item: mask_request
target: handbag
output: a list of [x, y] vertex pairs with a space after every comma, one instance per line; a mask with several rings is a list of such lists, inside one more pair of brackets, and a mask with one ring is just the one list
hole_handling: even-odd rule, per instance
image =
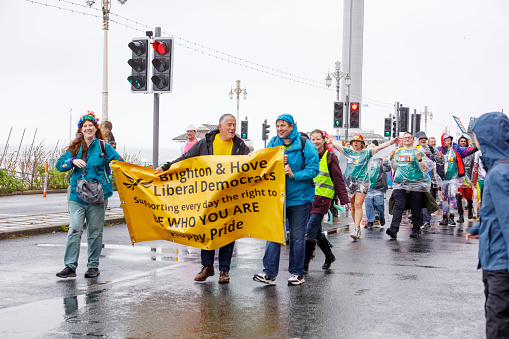
[[[81, 200], [88, 204], [95, 205], [104, 204], [104, 192], [102, 187], [104, 178], [104, 176], [101, 180], [101, 182], [95, 181], [90, 181], [85, 179], [85, 168], [82, 168], [82, 172], [81, 179], [77, 179], [77, 186], [76, 191], [80, 200]], [[104, 141], [100, 140], [101, 156], [103, 159], [103, 167], [105, 163], [104, 156]], [[105, 172], [104, 166], [102, 171]]]

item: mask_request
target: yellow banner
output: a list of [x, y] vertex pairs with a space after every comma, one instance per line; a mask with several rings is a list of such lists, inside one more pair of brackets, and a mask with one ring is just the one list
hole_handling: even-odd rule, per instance
[[251, 155], [229, 156], [214, 156], [210, 155], [190, 158], [172, 165], [169, 170], [158, 176], [153, 175], [154, 169], [116, 161], [111, 163], [132, 243], [155, 240], [167, 240], [194, 247], [211, 250], [221, 247], [243, 237], [257, 238], [282, 243], [284, 239], [283, 210], [285, 179], [283, 158], [284, 150], [278, 146], [257, 151]]

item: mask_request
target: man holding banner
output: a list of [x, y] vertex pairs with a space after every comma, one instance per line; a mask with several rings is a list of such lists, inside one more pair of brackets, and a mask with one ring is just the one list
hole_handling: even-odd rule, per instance
[[[292, 116], [288, 114], [282, 114], [276, 120], [276, 130], [278, 135], [271, 140], [268, 147], [281, 146], [285, 147], [286, 203], [286, 216], [289, 222], [290, 238], [290, 246], [289, 271], [291, 276], [288, 280], [288, 285], [300, 285], [305, 282], [304, 278], [305, 240], [305, 235], [311, 204], [314, 200], [315, 192], [313, 180], [319, 173], [319, 159], [317, 149], [308, 138], [300, 134]], [[255, 275], [252, 280], [274, 286], [278, 273], [281, 248], [281, 243], [267, 241], [263, 262], [264, 268], [263, 272]]]
[[[223, 114], [220, 118], [217, 130], [213, 130], [207, 133], [204, 138], [195, 143], [188, 151], [174, 161], [168, 162], [160, 167], [158, 167], [154, 173], [156, 175], [168, 170], [173, 164], [186, 159], [204, 155], [246, 155], [250, 153], [250, 149], [245, 145], [244, 141], [236, 135], [236, 118], [230, 114]], [[220, 248], [218, 257], [220, 274], [219, 283], [229, 283], [229, 275], [230, 265], [234, 247], [234, 241]], [[198, 281], [204, 281], [210, 276], [214, 276], [214, 268], [213, 264], [214, 260], [215, 250], [205, 250], [201, 249], [201, 259], [202, 269], [193, 280]]]

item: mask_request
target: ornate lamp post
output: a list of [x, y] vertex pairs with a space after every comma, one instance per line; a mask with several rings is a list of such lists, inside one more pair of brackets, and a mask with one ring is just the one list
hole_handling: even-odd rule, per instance
[[432, 112], [428, 112], [428, 106], [425, 106], [424, 108], [424, 112], [420, 112], [423, 114], [424, 114], [425, 118], [425, 132], [427, 135], [427, 120], [429, 114], [430, 120], [434, 119], [433, 118], [433, 116]]
[[[103, 75], [102, 98], [102, 114], [101, 121], [109, 120], [108, 115], [108, 41], [109, 19], [109, 15], [111, 6], [111, 2], [108, 0], [102, 0], [103, 26], [104, 35], [103, 36]], [[95, 0], [86, 0], [86, 4], [90, 7], [94, 6]], [[118, 0], [121, 5], [125, 4], [127, 0]]]
[[237, 80], [236, 82], [236, 86], [235, 88], [230, 90], [229, 94], [229, 98], [232, 99], [233, 99], [234, 95], [234, 93], [236, 93], [237, 103], [237, 117], [236, 115], [237, 123], [237, 134], [240, 126], [239, 119], [239, 96], [242, 92], [243, 96], [243, 100], [247, 99], [247, 90], [245, 89], [241, 89], [240, 84], [240, 80]]
[[330, 87], [332, 82], [332, 78], [333, 76], [336, 80], [336, 85], [337, 101], [341, 100], [340, 99], [339, 95], [340, 91], [340, 79], [345, 75], [340, 71], [341, 69], [341, 62], [337, 61], [335, 64], [335, 72], [331, 73], [328, 73], [326, 78], [325, 79], [327, 87]]

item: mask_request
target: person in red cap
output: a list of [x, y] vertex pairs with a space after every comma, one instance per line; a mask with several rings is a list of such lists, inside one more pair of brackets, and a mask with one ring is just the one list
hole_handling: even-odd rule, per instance
[[354, 134], [350, 142], [352, 149], [344, 147], [339, 143], [333, 141], [333, 147], [344, 154], [347, 159], [347, 165], [345, 177], [348, 194], [352, 204], [351, 212], [355, 227], [351, 236], [355, 241], [361, 238], [361, 231], [360, 226], [363, 215], [362, 205], [363, 205], [370, 183], [368, 165], [370, 158], [379, 151], [399, 141], [398, 137], [368, 150], [361, 134]]

